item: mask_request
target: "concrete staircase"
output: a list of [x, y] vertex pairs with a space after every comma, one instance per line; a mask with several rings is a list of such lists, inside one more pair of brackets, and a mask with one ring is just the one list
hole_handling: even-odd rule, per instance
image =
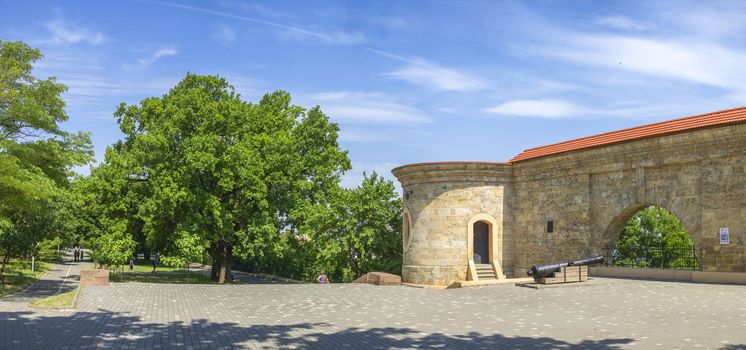
[[493, 280], [497, 279], [497, 275], [496, 277], [492, 264], [475, 264], [478, 279], [481, 281], [488, 280]]

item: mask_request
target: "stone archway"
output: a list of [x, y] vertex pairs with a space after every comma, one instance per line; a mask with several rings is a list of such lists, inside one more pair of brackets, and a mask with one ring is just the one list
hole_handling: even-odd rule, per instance
[[[688, 236], [693, 247], [688, 244], [684, 247], [675, 247], [673, 251], [671, 246], [659, 245], [655, 243], [649, 246], [644, 243], [638, 242], [633, 250], [643, 249], [644, 253], [639, 257], [648, 257], [643, 259], [649, 263], [648, 258], [660, 254], [684, 254], [679, 257], [687, 261], [678, 268], [689, 269], [695, 269], [702, 264], [699, 256], [696, 252], [696, 245], [695, 232], [690, 231], [680, 214], [663, 206], [655, 204], [634, 204], [624, 209], [615, 217], [610, 221], [601, 241], [605, 256], [609, 258], [613, 255], [611, 250], [615, 251], [622, 232], [633, 217], [647, 208], [654, 207], [661, 209], [661, 215], [670, 214], [676, 219]], [[659, 261], [662, 266], [651, 266], [661, 268], [669, 268], [667, 264]], [[606, 260], [607, 264], [612, 262]], [[647, 249], [652, 246], [652, 250]]]
[[502, 228], [494, 217], [485, 213], [479, 213], [471, 218], [467, 224], [467, 252], [468, 276], [470, 280], [478, 280], [476, 269], [477, 265], [491, 265], [496, 278], [501, 279], [505, 278], [502, 268]]

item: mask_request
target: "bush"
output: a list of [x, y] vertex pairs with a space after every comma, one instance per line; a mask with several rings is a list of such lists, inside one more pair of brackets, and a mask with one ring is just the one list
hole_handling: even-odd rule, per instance
[[115, 269], [128, 263], [134, 252], [136, 247], [136, 243], [128, 233], [121, 231], [115, 231], [115, 232], [104, 234], [96, 238], [92, 241], [93, 247], [93, 251], [92, 256], [96, 263], [99, 267]]

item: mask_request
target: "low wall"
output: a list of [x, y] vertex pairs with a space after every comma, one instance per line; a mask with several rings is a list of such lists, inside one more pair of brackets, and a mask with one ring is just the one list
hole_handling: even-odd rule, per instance
[[591, 276], [606, 277], [633, 278], [670, 281], [679, 281], [701, 283], [735, 284], [746, 285], [746, 273], [732, 272], [712, 272], [684, 270], [658, 269], [644, 268], [610, 267], [598, 266], [600, 267], [590, 267], [589, 272]]
[[109, 269], [89, 269], [87, 270], [81, 270], [80, 275], [80, 285], [109, 285]]

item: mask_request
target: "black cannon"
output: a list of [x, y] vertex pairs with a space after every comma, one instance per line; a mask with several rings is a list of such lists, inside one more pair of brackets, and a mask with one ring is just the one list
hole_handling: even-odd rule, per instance
[[547, 277], [551, 275], [556, 272], [559, 272], [562, 267], [571, 266], [579, 266], [590, 265], [599, 263], [603, 263], [605, 257], [601, 256], [597, 256], [573, 261], [568, 261], [548, 264], [542, 265], [536, 265], [527, 271], [528, 276], [536, 278], [542, 278]]

